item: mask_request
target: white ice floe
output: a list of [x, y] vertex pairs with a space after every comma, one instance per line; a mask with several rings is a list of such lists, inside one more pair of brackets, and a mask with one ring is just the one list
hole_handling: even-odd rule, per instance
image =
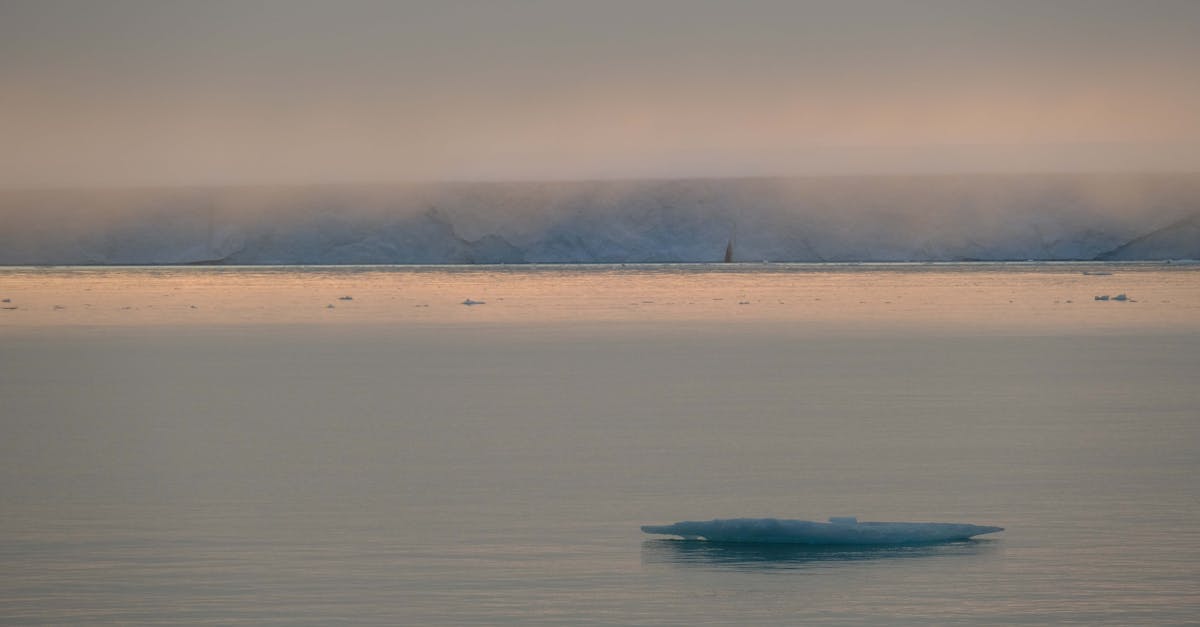
[[767, 518], [716, 519], [707, 521], [687, 521], [666, 525], [647, 525], [640, 527], [645, 533], [671, 535], [689, 539], [722, 542], [807, 544], [812, 545], [897, 545], [965, 540], [975, 536], [1003, 531], [1001, 527], [954, 523], [914, 522], [858, 522], [855, 517], [834, 517], [828, 522]]

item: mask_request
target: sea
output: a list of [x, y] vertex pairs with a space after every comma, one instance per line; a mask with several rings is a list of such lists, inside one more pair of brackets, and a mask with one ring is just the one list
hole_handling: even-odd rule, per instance
[[[1198, 624], [1200, 596], [1200, 266], [1195, 263], [1028, 263], [937, 264], [749, 264], [253, 267], [0, 267], [0, 623], [18, 625], [655, 625]], [[822, 520], [855, 515], [859, 520], [959, 522], [1005, 527], [973, 541], [873, 548], [708, 543], [645, 535], [639, 525], [743, 516]]]

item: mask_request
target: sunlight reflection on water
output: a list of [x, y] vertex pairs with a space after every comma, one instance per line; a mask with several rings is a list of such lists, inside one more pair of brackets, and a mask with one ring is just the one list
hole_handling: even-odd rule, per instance
[[[1200, 265], [1061, 263], [977, 263], [971, 264], [691, 264], [559, 266], [138, 267], [0, 268], [0, 293], [11, 301], [0, 315], [0, 325], [16, 327], [77, 325], [436, 324], [527, 324], [633, 322], [799, 322], [834, 327], [866, 329], [894, 326], [939, 329], [947, 326], [999, 330], [1089, 330], [1200, 327]], [[1130, 302], [1096, 301], [1095, 296], [1129, 294]]]

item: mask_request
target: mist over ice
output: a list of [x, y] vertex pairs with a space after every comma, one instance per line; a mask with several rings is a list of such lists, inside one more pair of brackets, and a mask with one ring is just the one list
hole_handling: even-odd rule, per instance
[[735, 260], [788, 262], [1153, 259], [1200, 259], [1200, 174], [967, 175], [650, 180], [637, 181], [472, 183], [127, 189], [123, 190], [0, 190], [0, 264], [410, 264], [719, 262], [732, 239]]

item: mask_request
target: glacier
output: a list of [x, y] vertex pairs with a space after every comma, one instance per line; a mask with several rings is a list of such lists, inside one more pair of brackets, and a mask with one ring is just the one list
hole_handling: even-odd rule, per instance
[[828, 522], [769, 518], [716, 519], [705, 521], [686, 521], [665, 525], [647, 525], [640, 527], [644, 533], [678, 536], [687, 539], [701, 539], [713, 542], [824, 545], [901, 545], [966, 540], [975, 536], [1004, 531], [1001, 527], [954, 523], [914, 522], [859, 522], [853, 517], [831, 517]]
[[1200, 259], [1200, 175], [1194, 174], [979, 175], [863, 176], [616, 181], [372, 184], [138, 189], [0, 190], [0, 265], [230, 264], [473, 264], [717, 262], [732, 239], [735, 261], [778, 262], [1081, 260]]

